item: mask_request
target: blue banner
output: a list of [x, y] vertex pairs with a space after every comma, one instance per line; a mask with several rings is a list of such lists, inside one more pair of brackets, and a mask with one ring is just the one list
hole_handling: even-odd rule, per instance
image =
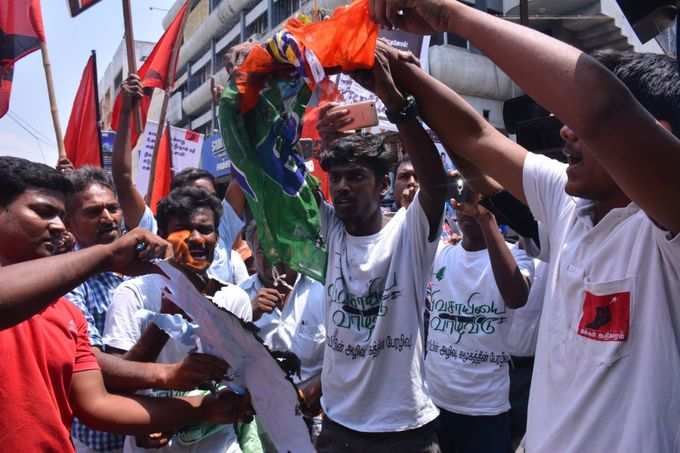
[[206, 136], [204, 140], [201, 158], [201, 168], [211, 173], [217, 178], [229, 175], [231, 172], [231, 162], [226, 150], [220, 133], [215, 133], [210, 136]]

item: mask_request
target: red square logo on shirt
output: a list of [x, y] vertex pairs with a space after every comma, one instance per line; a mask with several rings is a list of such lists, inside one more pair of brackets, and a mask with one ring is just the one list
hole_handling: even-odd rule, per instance
[[585, 294], [582, 317], [579, 323], [578, 330], [579, 335], [595, 340], [602, 341], [625, 341], [628, 337], [629, 331], [630, 309], [630, 292], [625, 292], [606, 295], [594, 295], [586, 291]]

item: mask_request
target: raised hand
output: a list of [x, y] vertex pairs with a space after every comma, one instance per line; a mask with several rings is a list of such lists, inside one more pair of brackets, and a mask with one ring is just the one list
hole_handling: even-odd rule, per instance
[[444, 31], [449, 31], [448, 20], [451, 8], [455, 6], [455, 1], [445, 0], [369, 0], [369, 6], [372, 19], [381, 25], [391, 28], [396, 28], [418, 34], [426, 35]]
[[140, 99], [144, 96], [144, 91], [141, 79], [137, 74], [131, 72], [121, 86], [121, 91], [123, 98], [123, 109], [129, 109], [132, 104]]

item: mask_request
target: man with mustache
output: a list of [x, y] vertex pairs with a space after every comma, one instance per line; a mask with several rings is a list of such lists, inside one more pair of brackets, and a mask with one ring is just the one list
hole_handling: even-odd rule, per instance
[[503, 136], [457, 94], [416, 67], [405, 63], [394, 70], [398, 86], [423, 100], [422, 118], [434, 129], [442, 141], [529, 206], [546, 236], [550, 255], [546, 293], [540, 323], [527, 426], [526, 449], [532, 453], [592, 451], [596, 452], [679, 451], [680, 443], [677, 423], [669, 421], [680, 418], [679, 344], [680, 340], [680, 207], [678, 203], [680, 156], [680, 78], [676, 59], [662, 55], [610, 54], [598, 61], [565, 43], [533, 30], [490, 15], [453, 0], [370, 0], [371, 13], [378, 22], [418, 33], [453, 32], [483, 52], [534, 99], [567, 125], [562, 129], [568, 165], [532, 153]]
[[[174, 265], [179, 268], [201, 293], [218, 298], [224, 298], [232, 307], [242, 307], [244, 312], [233, 313], [242, 318], [250, 311], [248, 296], [237, 286], [211, 279], [207, 272], [212, 262], [218, 238], [218, 223], [222, 213], [221, 204], [215, 196], [202, 189], [191, 187], [183, 187], [174, 190], [159, 203], [157, 215], [159, 232], [172, 244], [175, 256]], [[148, 362], [171, 363], [184, 360], [193, 350], [178, 340], [171, 339], [157, 327], [139, 316], [142, 310], [152, 313], [183, 314], [164, 294], [167, 288], [171, 289], [173, 282], [158, 274], [151, 274], [131, 279], [121, 284], [114, 292], [105, 325], [103, 342], [113, 351], [130, 359]], [[162, 433], [151, 438], [126, 438], [124, 452], [142, 452], [146, 448], [164, 448], [160, 451], [176, 452], [197, 451], [203, 452], [236, 453], [240, 452], [234, 429], [231, 425], [206, 425], [197, 430], [181, 432], [173, 437], [174, 433]], [[171, 393], [162, 390], [151, 392], [158, 396], [166, 396]], [[225, 374], [214, 379], [220, 382]]]
[[[102, 334], [113, 291], [126, 279], [123, 275], [113, 272], [102, 272], [91, 277], [65, 296], [80, 309], [88, 322], [88, 331], [93, 349], [104, 374], [108, 386], [122, 391], [153, 387], [176, 389], [192, 388], [214, 376], [223, 375], [227, 367], [220, 360], [196, 356], [189, 358], [184, 362], [163, 365], [122, 360], [107, 353], [102, 340]], [[99, 167], [83, 167], [66, 174], [75, 190], [67, 199], [67, 224], [76, 241], [78, 249], [83, 249], [97, 245], [110, 244], [122, 235], [122, 212], [110, 176]], [[72, 433], [79, 453], [91, 451], [104, 452], [113, 452], [122, 450], [124, 436], [116, 434], [97, 432], [74, 419]]]
[[[75, 452], [69, 428], [74, 414], [101, 430], [140, 434], [153, 431], [178, 429], [186, 424], [207, 421], [232, 423], [249, 412], [249, 399], [224, 391], [216, 397], [189, 397], [170, 399], [157, 399], [140, 396], [125, 396], [109, 393], [89, 341], [86, 322], [80, 311], [62, 295], [97, 272], [121, 272], [140, 274], [150, 270], [150, 260], [167, 257], [167, 242], [142, 229], [134, 230], [108, 244], [99, 244], [74, 252], [56, 254], [56, 245], [64, 231], [65, 197], [72, 192], [71, 182], [53, 168], [18, 158], [2, 156], [0, 160], [0, 277], [3, 282], [0, 288], [0, 349], [6, 365], [0, 368], [0, 409], [3, 415], [0, 421], [3, 449], [9, 451]], [[137, 367], [128, 367], [128, 371], [137, 372]]]

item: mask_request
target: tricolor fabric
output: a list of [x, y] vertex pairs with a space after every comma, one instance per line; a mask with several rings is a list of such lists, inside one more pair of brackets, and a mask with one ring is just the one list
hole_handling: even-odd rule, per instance
[[82, 74], [81, 81], [73, 105], [64, 140], [64, 144], [68, 158], [76, 169], [85, 165], [102, 166], [101, 155], [101, 145], [98, 124], [98, 102], [96, 94], [96, 60], [93, 54], [89, 59]]
[[149, 204], [154, 215], [156, 214], [158, 202], [170, 193], [171, 183], [173, 177], [172, 166], [172, 140], [170, 134], [170, 127], [169, 124], [164, 127], [160, 143], [158, 147], [156, 161], [154, 169], [153, 182], [149, 196]]
[[[176, 66], [171, 68], [172, 52], [178, 39], [181, 39], [181, 31], [183, 20], [188, 8], [188, 1], [183, 6], [178, 12], [175, 18], [158, 42], [138, 72], [145, 90], [145, 94], [140, 103], [140, 107], [143, 126], [146, 122], [147, 114], [149, 109], [154, 88], [164, 89], [168, 88], [169, 75], [176, 72]], [[122, 103], [122, 96], [119, 94], [116, 99], [112, 116], [112, 128], [117, 131], [118, 127], [120, 111]], [[133, 126], [130, 136], [133, 149], [138, 139], [142, 131], [136, 131]]]
[[45, 37], [39, 0], [0, 0], [0, 117], [4, 116], [9, 108], [13, 70], [14, 64], [23, 57], [40, 48], [41, 42], [45, 42]]
[[243, 64], [239, 66], [225, 89], [220, 104], [220, 123], [224, 141], [232, 162], [232, 174], [241, 185], [257, 223], [259, 238], [266, 256], [274, 264], [284, 262], [297, 271], [319, 281], [324, 281], [327, 258], [325, 245], [320, 233], [320, 215], [315, 193], [318, 189], [317, 181], [310, 175], [296, 147], [302, 128], [302, 119], [313, 89], [321, 90], [321, 100], [337, 93], [326, 75], [326, 69], [355, 70], [372, 68], [379, 27], [369, 19], [368, 0], [359, 0], [348, 6], [338, 8], [330, 19], [310, 25], [294, 18], [269, 41], [261, 46], [253, 46]]
[[74, 17], [90, 7], [102, 0], [68, 0], [68, 4], [70, 11], [71, 16]]

